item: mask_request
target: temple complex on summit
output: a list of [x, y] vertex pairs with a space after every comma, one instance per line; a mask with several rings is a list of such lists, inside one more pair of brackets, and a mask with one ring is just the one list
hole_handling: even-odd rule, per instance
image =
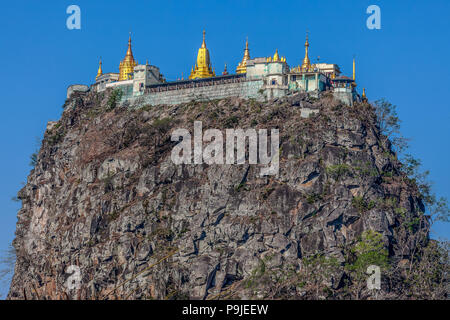
[[136, 105], [142, 103], [154, 105], [163, 104], [177, 104], [194, 100], [217, 99], [235, 96], [262, 100], [280, 97], [298, 92], [306, 92], [317, 97], [320, 92], [331, 90], [336, 98], [349, 105], [354, 101], [366, 99], [364, 89], [361, 97], [356, 90], [356, 80], [355, 63], [353, 59], [353, 77], [342, 76], [338, 65], [320, 62], [312, 63], [309, 57], [309, 38], [307, 34], [304, 46], [305, 50], [302, 63], [290, 68], [285, 57], [280, 55], [277, 48], [272, 56], [251, 58], [248, 39], [246, 39], [245, 46], [242, 58], [236, 67], [234, 74], [229, 74], [226, 63], [223, 72], [216, 75], [206, 43], [206, 34], [203, 30], [203, 40], [197, 53], [197, 57], [191, 69], [188, 79], [181, 78], [175, 81], [166, 81], [159, 68], [148, 63], [140, 64], [133, 57], [131, 35], [129, 37], [127, 50], [124, 58], [119, 64], [119, 73], [103, 73], [102, 64], [100, 60], [95, 81], [91, 86], [75, 85], [69, 87], [68, 92], [93, 90], [99, 92], [103, 91], [109, 88], [120, 89], [123, 93], [121, 101]]

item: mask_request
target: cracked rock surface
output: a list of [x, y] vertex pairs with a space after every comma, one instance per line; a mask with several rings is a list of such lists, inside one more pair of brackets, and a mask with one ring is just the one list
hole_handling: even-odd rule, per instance
[[[416, 192], [401, 182], [400, 165], [391, 152], [381, 147], [379, 130], [376, 126], [373, 110], [368, 104], [342, 105], [326, 94], [317, 100], [301, 94], [264, 102], [235, 99], [190, 103], [174, 106], [143, 106], [137, 109], [109, 105], [109, 94], [77, 93], [66, 101], [61, 119], [45, 135], [36, 163], [18, 197], [22, 200], [14, 243], [17, 253], [17, 261], [8, 299], [156, 299], [175, 298], [209, 299], [223, 292], [232, 292], [232, 298], [266, 298], [264, 284], [256, 294], [245, 285], [263, 260], [266, 269], [298, 272], [302, 267], [303, 258], [319, 252], [344, 264], [344, 248], [355, 241], [367, 229], [380, 233], [392, 259], [402, 259], [411, 248], [396, 245], [396, 227], [401, 221], [394, 211], [375, 205], [362, 211], [355, 206], [354, 197], [375, 203], [394, 197], [412, 216], [423, 207]], [[202, 121], [203, 129], [249, 128], [264, 129], [278, 128], [280, 133], [280, 167], [278, 176], [259, 176], [261, 165], [239, 165], [173, 164], [170, 155], [175, 143], [169, 138], [173, 129], [185, 128], [193, 134], [193, 121]], [[326, 281], [329, 287], [338, 290], [346, 274], [344, 269]], [[70, 265], [78, 266], [80, 276], [75, 289], [67, 285], [76, 274], [66, 273]], [[301, 292], [295, 286], [285, 297], [300, 298]], [[306, 118], [302, 117], [302, 107], [317, 111]], [[392, 172], [388, 178], [383, 176], [385, 172]]]

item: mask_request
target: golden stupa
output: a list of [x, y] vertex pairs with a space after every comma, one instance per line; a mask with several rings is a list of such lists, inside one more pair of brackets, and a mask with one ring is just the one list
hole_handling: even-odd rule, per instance
[[244, 51], [244, 56], [242, 60], [238, 65], [235, 72], [239, 74], [246, 73], [247, 61], [250, 60], [249, 50], [248, 45], [248, 38], [246, 41], [246, 45]]
[[195, 66], [191, 68], [191, 73], [188, 79], [193, 79], [213, 77], [215, 76], [215, 72], [213, 70], [211, 66], [209, 51], [206, 46], [205, 39], [205, 31], [203, 31], [203, 41], [201, 46], [198, 51], [197, 60]]
[[103, 74], [102, 69], [102, 62], [100, 58], [99, 65], [99, 66], [96, 78], [94, 79], [98, 80], [99, 77]]
[[119, 71], [119, 81], [131, 79], [131, 75], [134, 71], [134, 67], [138, 64], [134, 59], [131, 47], [131, 34], [128, 41], [128, 47], [125, 58], [120, 62]]
[[284, 57], [280, 57], [278, 53], [278, 49], [276, 49], [276, 50], [273, 57], [269, 57], [265, 60], [268, 62], [286, 62], [286, 58]]
[[301, 68], [304, 71], [310, 71], [311, 69], [311, 65], [308, 53], [309, 51], [309, 47], [308, 34], [306, 35], [305, 48], [305, 56], [302, 63]]

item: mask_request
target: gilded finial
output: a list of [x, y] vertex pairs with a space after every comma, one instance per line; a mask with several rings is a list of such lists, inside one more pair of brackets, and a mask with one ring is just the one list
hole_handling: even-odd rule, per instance
[[310, 60], [308, 55], [309, 47], [309, 32], [308, 29], [306, 33], [305, 48], [305, 56], [303, 60], [302, 67], [302, 68], [304, 71], [308, 71], [310, 69], [311, 65]]
[[205, 30], [203, 30], [203, 37], [202, 48], [206, 48], [205, 37]]
[[365, 88], [363, 88], [363, 90], [362, 97], [363, 101], [367, 100], [366, 93], [365, 92]]
[[353, 59], [353, 81], [352, 86], [355, 87], [357, 86], [356, 81], [356, 71], [355, 56]]
[[248, 36], [246, 38], [246, 44], [244, 52], [244, 58], [245, 62], [250, 59], [249, 51]]
[[99, 65], [99, 66], [96, 78], [95, 77], [96, 81], [102, 74], [102, 61], [100, 56]]
[[125, 60], [127, 57], [132, 59], [133, 60], [134, 60], [132, 51], [131, 46], [131, 32], [129, 33], [128, 48], [126, 54]]
[[355, 61], [355, 57], [353, 57], [353, 79], [355, 82], [356, 78], [356, 70]]

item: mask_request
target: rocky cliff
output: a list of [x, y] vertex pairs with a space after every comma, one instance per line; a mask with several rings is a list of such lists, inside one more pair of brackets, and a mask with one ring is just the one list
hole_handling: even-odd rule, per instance
[[[402, 266], [407, 267], [418, 245], [415, 235], [426, 229], [427, 222], [417, 188], [406, 179], [397, 160], [388, 143], [382, 143], [373, 108], [368, 103], [357, 103], [352, 107], [344, 106], [327, 93], [316, 99], [300, 94], [265, 102], [231, 99], [134, 109], [116, 105], [115, 92], [100, 93], [75, 93], [66, 101], [61, 119], [46, 130], [36, 164], [18, 198], [22, 200], [14, 243], [17, 253], [17, 263], [8, 299], [162, 299], [361, 298], [374, 296], [366, 287], [366, 263], [377, 264], [390, 275], [382, 277], [382, 288], [377, 293], [379, 297], [398, 298], [404, 295], [394, 280], [401, 278]], [[173, 129], [184, 128], [193, 131], [193, 121], [202, 121], [204, 128], [278, 128], [280, 133], [280, 175], [260, 177], [259, 165], [174, 165], [170, 156], [174, 144], [169, 137]], [[79, 268], [79, 281], [74, 281], [74, 266]], [[318, 112], [305, 118], [306, 109]]]

